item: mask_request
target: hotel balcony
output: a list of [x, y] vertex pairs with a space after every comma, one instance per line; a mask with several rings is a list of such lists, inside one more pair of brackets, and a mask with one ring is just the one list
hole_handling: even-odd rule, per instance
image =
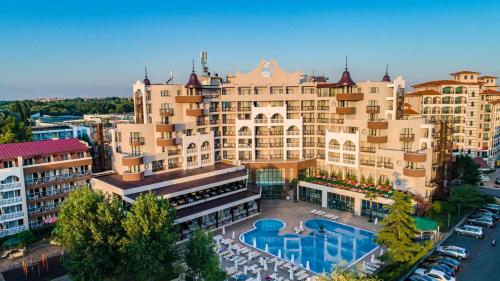
[[133, 172], [129, 171], [125, 171], [122, 176], [123, 181], [138, 181], [144, 179], [144, 173], [143, 171]]
[[337, 101], [359, 101], [363, 100], [364, 96], [363, 93], [340, 93], [342, 94], [337, 94], [336, 97]]
[[381, 143], [387, 143], [388, 139], [388, 137], [386, 136], [374, 136], [368, 135], [367, 137], [367, 141], [370, 143], [380, 144]]
[[388, 129], [388, 121], [386, 120], [377, 120], [373, 121], [368, 121], [368, 129]]
[[369, 160], [361, 159], [360, 161], [360, 165], [369, 166], [375, 167], [376, 161], [374, 160]]
[[196, 117], [204, 116], [204, 109], [186, 109], [186, 114], [187, 116]]
[[373, 114], [380, 113], [380, 106], [376, 105], [370, 105], [366, 107], [366, 113]]
[[86, 170], [86, 171], [67, 173], [54, 176], [49, 176], [41, 178], [33, 179], [29, 179], [25, 180], [25, 184], [28, 185], [36, 185], [50, 183], [59, 181], [63, 181], [83, 177], [91, 176], [91, 172], [90, 170]]
[[300, 110], [300, 106], [287, 106], [287, 111], [298, 111]]
[[22, 202], [22, 197], [20, 196], [16, 196], [18, 197], [13, 197], [4, 199], [0, 199], [0, 205], [2, 206], [6, 205], [19, 203]]
[[169, 108], [165, 109], [163, 108], [159, 110], [160, 116], [165, 117], [166, 117], [170, 116], [174, 114], [174, 110], [171, 108]]
[[376, 148], [374, 147], [360, 147], [360, 151], [362, 152], [369, 153], [374, 153], [376, 152]]
[[403, 168], [403, 174], [404, 176], [413, 177], [425, 177], [425, 169], [423, 168], [413, 168], [415, 169], [409, 168]]
[[3, 221], [11, 219], [22, 218], [24, 216], [24, 212], [20, 211], [22, 212], [17, 212], [5, 214], [0, 215], [0, 220]]
[[53, 211], [58, 210], [59, 206], [59, 203], [55, 203], [53, 204], [37, 207], [28, 208], [28, 212], [29, 216], [35, 215], [38, 214], [45, 213]]
[[156, 142], [157, 146], [171, 146], [176, 145], [175, 140], [175, 138], [165, 139], [158, 138], [157, 140], [156, 138]]
[[427, 157], [428, 156], [424, 153], [412, 152], [404, 152], [404, 159], [405, 161], [414, 162], [425, 162]]
[[330, 118], [330, 123], [333, 124], [344, 124], [344, 119], [338, 119], [332, 118], [331, 120]]
[[173, 124], [156, 124], [155, 127], [156, 132], [174, 132], [175, 130], [175, 125]]
[[340, 157], [330, 157], [332, 156], [328, 157], [328, 161], [333, 162], [340, 162]]
[[129, 143], [131, 146], [135, 146], [144, 145], [145, 142], [145, 138], [143, 137], [132, 137], [130, 138], [129, 139]]
[[199, 103], [203, 102], [203, 96], [199, 95], [195, 95], [193, 96], [176, 96], [175, 98], [175, 102], [178, 103]]
[[2, 237], [10, 235], [15, 234], [24, 230], [25, 230], [25, 227], [23, 226], [19, 226], [11, 228], [8, 229], [0, 230], [0, 237]]
[[128, 155], [123, 157], [122, 160], [122, 164], [125, 166], [134, 166], [143, 164], [143, 156], [142, 154], [140, 155]]
[[354, 107], [337, 107], [336, 109], [336, 113], [339, 114], [355, 114], [356, 112], [356, 108]]
[[400, 134], [400, 141], [409, 142], [415, 141], [414, 140], [414, 136], [416, 135], [408, 133], [407, 133], [404, 133]]
[[20, 189], [21, 187], [21, 182], [12, 182], [14, 183], [10, 183], [0, 184], [0, 192], [6, 192]]

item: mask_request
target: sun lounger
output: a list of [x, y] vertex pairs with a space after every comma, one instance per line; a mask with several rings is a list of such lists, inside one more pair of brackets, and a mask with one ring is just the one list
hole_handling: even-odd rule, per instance
[[293, 266], [292, 269], [292, 271], [297, 272], [300, 268], [296, 266]]
[[252, 274], [256, 274], [262, 270], [262, 268], [258, 267], [250, 272], [254, 273]]
[[368, 262], [366, 262], [365, 265], [367, 267], [372, 268], [376, 270], [380, 268], [380, 265]]
[[247, 260], [243, 260], [239, 262], [238, 265], [241, 266], [247, 264]]
[[310, 214], [314, 214], [317, 210], [314, 209], [310, 211]]
[[284, 277], [280, 276], [275, 280], [280, 281], [284, 281]]
[[277, 261], [278, 259], [275, 257], [271, 259], [270, 258], [269, 263], [273, 263]]
[[277, 266], [280, 266], [286, 262], [280, 260], [280, 261], [277, 262]]

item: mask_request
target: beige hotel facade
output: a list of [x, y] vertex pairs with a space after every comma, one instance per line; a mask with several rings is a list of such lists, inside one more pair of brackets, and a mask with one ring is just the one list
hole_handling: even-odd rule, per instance
[[[262, 60], [255, 69], [247, 73], [228, 74], [224, 77], [209, 73], [205, 66], [199, 76], [193, 71], [185, 84], [152, 84], [147, 77], [133, 85], [135, 124], [119, 124], [113, 133], [113, 170], [117, 173], [106, 178], [95, 178], [92, 183], [95, 188], [118, 194], [131, 204], [137, 192], [152, 191], [172, 199], [171, 191], [157, 192], [159, 188], [168, 189], [168, 185], [202, 179], [205, 175], [210, 177], [217, 173], [216, 165], [223, 165], [220, 173], [225, 173], [223, 169], [245, 171], [247, 176], [236, 179], [248, 189], [259, 194], [245, 202], [244, 208], [260, 209], [260, 198], [296, 198], [327, 207], [331, 196], [336, 196], [349, 205], [345, 210], [361, 215], [365, 194], [318, 185], [310, 182], [298, 181], [298, 192], [291, 183], [295, 179], [303, 179], [316, 174], [333, 174], [344, 177], [371, 178], [376, 181], [393, 183], [393, 188], [409, 192], [425, 200], [430, 198], [435, 190], [436, 158], [432, 148], [434, 125], [403, 103], [405, 80], [399, 76], [392, 81], [387, 73], [372, 81], [353, 81], [347, 65], [338, 82], [329, 82], [327, 77], [305, 75], [300, 71], [286, 72], [274, 60], [268, 61]], [[382, 196], [375, 201], [387, 205], [391, 200]], [[202, 224], [211, 219], [201, 218], [195, 223]], [[183, 196], [189, 195], [190, 189], [176, 194]], [[217, 179], [211, 177], [209, 181], [216, 185]], [[133, 191], [128, 193], [130, 185]]]

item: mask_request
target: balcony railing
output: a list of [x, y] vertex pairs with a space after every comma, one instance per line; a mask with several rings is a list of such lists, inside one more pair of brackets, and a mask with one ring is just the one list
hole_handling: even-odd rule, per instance
[[331, 162], [340, 162], [340, 157], [328, 157], [328, 160]]
[[415, 135], [411, 133], [401, 133], [400, 136], [400, 141], [409, 142], [413, 141]]
[[211, 159], [210, 158], [208, 159], [203, 159], [201, 160], [201, 164], [205, 165], [206, 164], [210, 164], [211, 163]]
[[360, 147], [360, 150], [361, 152], [374, 153], [376, 152], [376, 148], [374, 147]]
[[132, 145], [143, 145], [145, 141], [145, 138], [143, 137], [130, 137], [129, 142]]
[[22, 201], [21, 195], [17, 197], [8, 198], [4, 199], [0, 199], [0, 205], [5, 205], [18, 203]]
[[0, 215], [0, 221], [6, 220], [10, 219], [21, 218], [24, 216], [24, 212], [20, 211], [22, 212], [16, 212], [5, 214]]
[[25, 181], [26, 185], [44, 184], [47, 183], [58, 181], [62, 181], [66, 180], [71, 179], [88, 176], [92, 174], [90, 170], [85, 170], [87, 171], [76, 172], [57, 175], [34, 179], [28, 179]]
[[284, 121], [284, 119], [271, 119], [271, 123], [283, 123]]
[[49, 190], [44, 192], [40, 192], [28, 193], [26, 196], [28, 200], [34, 200], [46, 197], [57, 196], [55, 195], [65, 194], [78, 188], [82, 186], [73, 186], [71, 187], [67, 187], [59, 189], [53, 190]]
[[0, 184], [0, 192], [4, 192], [16, 190], [21, 188], [21, 182], [12, 182], [14, 183], [10, 183]]
[[246, 131], [242, 131], [237, 134], [240, 136], [251, 136], [252, 134], [252, 132]]
[[339, 150], [340, 149], [340, 145], [329, 145], [329, 149], [332, 150]]
[[355, 159], [347, 159], [349, 158], [345, 159], [344, 160], [343, 162], [347, 164], [355, 164]]
[[343, 150], [350, 151], [355, 151], [356, 149], [356, 147], [354, 146], [348, 146], [344, 145], [343, 148]]
[[298, 131], [287, 131], [287, 135], [299, 135], [300, 133], [300, 131], [296, 130]]
[[28, 208], [28, 211], [29, 215], [41, 213], [50, 211], [58, 209], [59, 205], [59, 203], [56, 203], [52, 204], [38, 207], [34, 207]]
[[197, 148], [191, 148], [186, 150], [187, 154], [193, 154], [197, 152]]
[[15, 234], [24, 230], [26, 228], [23, 226], [18, 226], [16, 227], [15, 227], [3, 230], [0, 230], [0, 237], [2, 237], [10, 235]]
[[287, 143], [287, 147], [299, 147], [300, 145], [300, 143]]

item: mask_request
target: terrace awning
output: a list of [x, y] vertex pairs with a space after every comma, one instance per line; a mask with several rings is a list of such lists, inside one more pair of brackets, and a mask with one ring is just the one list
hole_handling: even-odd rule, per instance
[[438, 223], [430, 219], [423, 217], [414, 217], [414, 218], [416, 225], [418, 231], [433, 231], [438, 229]]

